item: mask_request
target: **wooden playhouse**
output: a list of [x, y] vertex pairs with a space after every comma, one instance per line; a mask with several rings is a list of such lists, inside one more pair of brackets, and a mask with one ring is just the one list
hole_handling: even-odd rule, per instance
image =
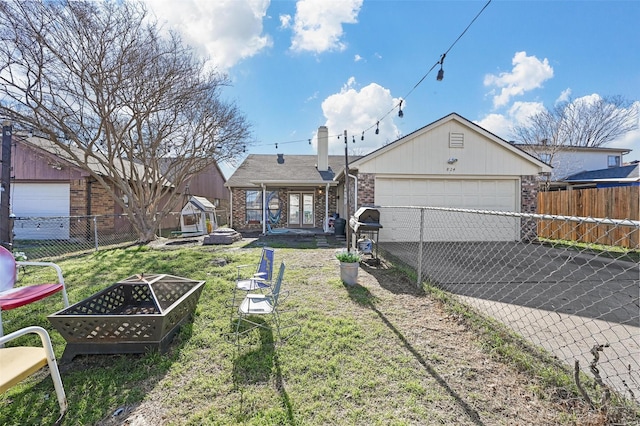
[[215, 211], [215, 207], [208, 199], [192, 195], [181, 211], [180, 221], [181, 229], [180, 234], [183, 236], [197, 236], [211, 233], [217, 226]]

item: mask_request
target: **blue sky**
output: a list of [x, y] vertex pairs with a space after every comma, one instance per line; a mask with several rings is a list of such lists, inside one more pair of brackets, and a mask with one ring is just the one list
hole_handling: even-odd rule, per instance
[[[317, 126], [326, 125], [329, 129], [331, 154], [344, 154], [344, 141], [336, 137], [347, 129], [350, 153], [365, 154], [455, 111], [505, 139], [512, 140], [510, 128], [542, 108], [552, 108], [556, 102], [570, 98], [619, 95], [640, 103], [640, 1], [490, 1], [486, 1], [362, 0], [147, 0], [148, 7], [166, 27], [176, 30], [219, 70], [227, 73], [232, 83], [223, 95], [238, 106], [252, 125], [253, 146], [247, 146], [247, 153], [274, 154], [314, 154]], [[623, 160], [640, 160], [640, 129], [607, 146], [633, 149]], [[444, 80], [436, 81], [441, 55], [448, 51], [443, 63]], [[220, 165], [228, 178], [236, 167], [232, 164]], [[398, 117], [398, 103], [402, 99], [403, 118]], [[379, 121], [379, 135], [374, 131]]]

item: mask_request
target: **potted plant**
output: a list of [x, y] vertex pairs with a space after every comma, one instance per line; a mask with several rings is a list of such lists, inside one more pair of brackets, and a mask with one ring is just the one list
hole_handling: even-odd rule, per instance
[[340, 276], [342, 280], [345, 284], [351, 285], [355, 285], [357, 282], [358, 271], [359, 267], [359, 263], [361, 259], [360, 255], [357, 252], [341, 251], [336, 253], [336, 257], [340, 262]]

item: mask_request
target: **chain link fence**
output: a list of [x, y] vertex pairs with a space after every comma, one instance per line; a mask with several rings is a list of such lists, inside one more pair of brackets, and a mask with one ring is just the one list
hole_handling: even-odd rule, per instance
[[[128, 216], [122, 215], [63, 216], [59, 217], [18, 217], [12, 218], [13, 240], [13, 249], [14, 255], [24, 257], [31, 260], [54, 259], [59, 256], [71, 254], [78, 254], [121, 245], [128, 245], [136, 243], [138, 236]], [[166, 238], [176, 238], [174, 231], [180, 230], [180, 212], [169, 212], [159, 224], [157, 235]], [[225, 226], [228, 222], [226, 211], [222, 210], [216, 210], [216, 217], [218, 226]]]
[[640, 401], [640, 318], [639, 247], [640, 221], [617, 220], [440, 208], [402, 207], [379, 207], [382, 227], [378, 236], [378, 249], [383, 257], [403, 264], [416, 272], [418, 286], [425, 282], [454, 295], [468, 308], [499, 321], [524, 338], [555, 356], [579, 377], [578, 371], [588, 374], [605, 393], [613, 392], [635, 405]]

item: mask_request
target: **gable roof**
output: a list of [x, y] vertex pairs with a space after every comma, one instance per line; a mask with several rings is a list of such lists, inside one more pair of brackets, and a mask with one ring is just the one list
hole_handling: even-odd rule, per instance
[[[262, 184], [289, 186], [313, 186], [329, 184], [333, 186], [338, 184], [334, 180], [335, 175], [344, 168], [345, 157], [341, 155], [328, 155], [328, 171], [321, 172], [317, 170], [317, 155], [287, 155], [279, 154], [275, 156], [271, 154], [250, 154], [228, 179], [225, 185], [229, 187], [258, 187]], [[355, 161], [360, 156], [349, 156], [349, 162]]]
[[357, 169], [359, 165], [371, 160], [401, 145], [414, 139], [418, 136], [444, 124], [452, 120], [472, 129], [481, 134], [495, 143], [525, 160], [532, 163], [546, 171], [550, 171], [551, 167], [534, 156], [492, 133], [478, 125], [454, 112], [406, 135], [397, 140], [378, 149], [360, 158], [354, 162], [349, 166]]
[[207, 198], [198, 196], [191, 196], [187, 204], [183, 208], [187, 207], [187, 205], [191, 205], [195, 206], [199, 210], [205, 212], [215, 212], [215, 207]]
[[625, 181], [630, 182], [635, 182], [640, 181], [640, 166], [639, 162], [634, 164], [618, 167], [588, 171], [584, 171], [570, 176], [564, 179], [564, 181], [573, 183], [580, 182], [591, 182], [598, 181], [602, 182], [607, 181], [612, 182], [614, 181], [621, 182]]
[[[26, 146], [40, 150], [54, 156], [58, 159], [67, 163], [67, 165], [84, 170], [75, 159], [53, 142], [45, 138], [37, 136], [33, 136], [26, 138], [21, 138], [20, 142]], [[123, 159], [116, 164], [111, 165], [120, 172], [124, 177], [131, 178], [132, 174], [139, 176], [144, 176], [144, 166], [135, 162]], [[98, 152], [94, 152], [87, 158], [86, 167], [90, 169], [93, 173], [104, 176], [109, 176], [109, 172], [102, 163], [93, 157], [104, 157]], [[71, 148], [81, 159], [83, 155], [83, 151], [77, 148]], [[168, 186], [173, 185], [167, 178], [163, 176], [163, 184]]]

